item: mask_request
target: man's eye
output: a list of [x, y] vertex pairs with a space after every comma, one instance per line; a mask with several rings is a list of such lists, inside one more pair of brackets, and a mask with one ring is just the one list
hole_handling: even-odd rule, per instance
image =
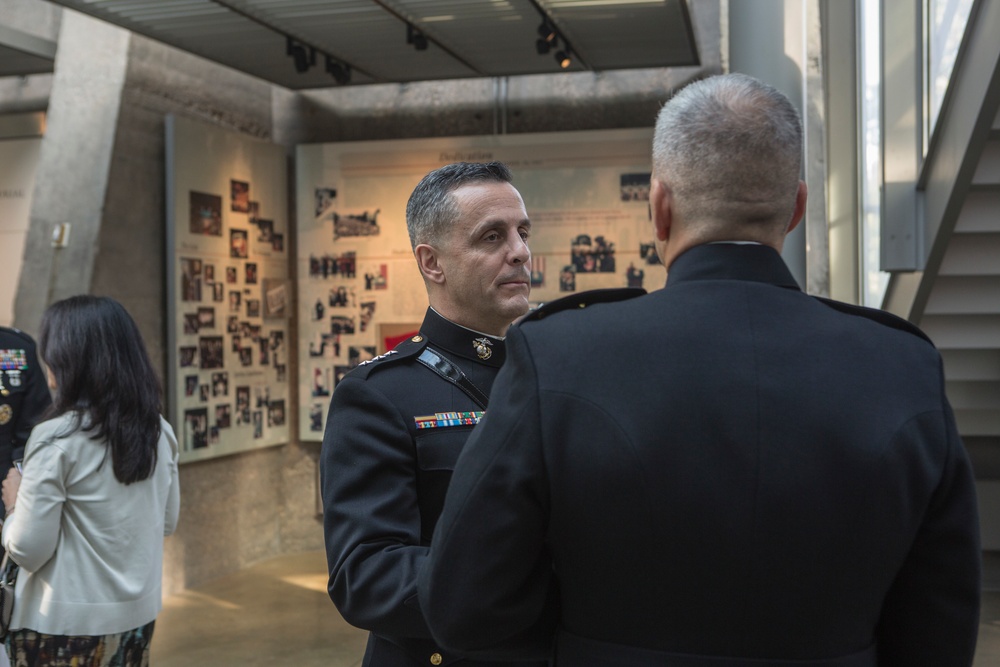
[[484, 240], [490, 241], [494, 241], [498, 239], [499, 239], [499, 235], [495, 232], [491, 232], [484, 237]]
[[524, 230], [520, 230], [519, 234], [522, 239], [522, 240], [526, 240], [529, 238], [530, 234], [528, 231]]

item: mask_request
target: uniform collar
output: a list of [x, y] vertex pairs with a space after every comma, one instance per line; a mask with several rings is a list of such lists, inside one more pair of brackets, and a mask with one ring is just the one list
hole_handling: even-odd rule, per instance
[[695, 246], [678, 256], [668, 269], [667, 287], [690, 280], [740, 280], [767, 283], [796, 290], [800, 289], [781, 256], [775, 249], [768, 246], [724, 243]]
[[450, 353], [483, 364], [499, 368], [505, 360], [505, 344], [504, 339], [472, 330], [457, 324], [445, 318], [429, 307], [419, 330], [433, 346]]

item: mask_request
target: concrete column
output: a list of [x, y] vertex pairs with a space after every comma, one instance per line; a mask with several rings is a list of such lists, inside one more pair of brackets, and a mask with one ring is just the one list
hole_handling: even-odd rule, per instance
[[[98, 240], [126, 68], [126, 56], [130, 37], [128, 32], [68, 10], [64, 15], [58, 44], [52, 93], [50, 97], [46, 132], [41, 148], [23, 266], [14, 306], [15, 323], [26, 330], [36, 331], [45, 307], [53, 301], [76, 294], [89, 292], [94, 265], [98, 254]], [[51, 238], [53, 229], [60, 223], [70, 223], [70, 232], [66, 248], [53, 248]]]

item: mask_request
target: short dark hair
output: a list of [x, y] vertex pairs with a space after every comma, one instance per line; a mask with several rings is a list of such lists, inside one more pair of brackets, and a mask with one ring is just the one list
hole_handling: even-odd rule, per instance
[[439, 242], [445, 232], [456, 220], [459, 214], [450, 193], [461, 186], [471, 183], [488, 182], [511, 183], [514, 179], [507, 165], [494, 161], [486, 163], [459, 162], [450, 164], [430, 172], [421, 179], [409, 198], [406, 209], [406, 221], [411, 247], [415, 248], [418, 244]]
[[49, 306], [43, 315], [39, 338], [39, 354], [55, 378], [57, 386], [48, 417], [57, 417], [67, 413], [76, 413], [77, 420], [72, 428], [90, 431], [93, 440], [106, 442], [111, 454], [115, 476], [124, 485], [150, 478], [155, 467], [160, 430], [160, 407], [161, 387], [136, 324], [122, 305], [112, 298], [81, 295], [61, 300]]

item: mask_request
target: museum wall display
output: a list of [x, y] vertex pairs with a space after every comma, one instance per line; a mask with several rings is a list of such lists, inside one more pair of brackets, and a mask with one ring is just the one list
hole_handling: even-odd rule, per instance
[[0, 283], [4, 288], [0, 290], [0, 326], [11, 326], [14, 318], [13, 301], [22, 266], [24, 249], [30, 222], [30, 213], [32, 196], [41, 147], [41, 138], [19, 138], [15, 139], [0, 139]]
[[286, 240], [288, 208], [286, 154], [283, 147], [187, 119], [168, 116], [166, 128], [167, 164], [168, 369], [168, 411], [180, 443], [182, 463], [289, 442], [288, 322], [291, 311]]
[[510, 166], [532, 223], [531, 246], [532, 301], [535, 305], [579, 291], [598, 288], [637, 286], [652, 290], [663, 286], [666, 274], [655, 253], [649, 207], [651, 129], [617, 130], [298, 145], [296, 156], [297, 250], [296, 261], [299, 373], [299, 432], [301, 441], [321, 440], [330, 397], [339, 379], [352, 368], [384, 352], [417, 331], [427, 306], [426, 292], [411, 250], [405, 224], [405, 205], [415, 185], [427, 172], [451, 162], [499, 160]]

